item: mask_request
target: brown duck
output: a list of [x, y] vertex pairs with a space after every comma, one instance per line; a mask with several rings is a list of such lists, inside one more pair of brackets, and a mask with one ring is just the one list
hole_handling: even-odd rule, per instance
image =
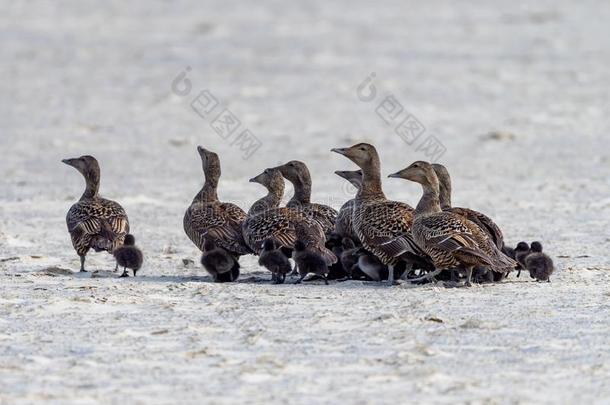
[[276, 167], [281, 173], [283, 177], [292, 183], [294, 188], [294, 194], [287, 204], [287, 207], [303, 211], [304, 215], [310, 216], [321, 225], [326, 235], [329, 235], [334, 229], [337, 211], [331, 207], [326, 205], [314, 203], [311, 202], [312, 182], [310, 173], [308, 168], [303, 162], [294, 160], [280, 166]]
[[451, 178], [446, 167], [440, 164], [431, 164], [439, 181], [439, 195], [441, 210], [448, 211], [462, 216], [473, 222], [489, 235], [498, 248], [502, 250], [504, 247], [504, 242], [503, 233], [493, 220], [486, 215], [477, 211], [468, 208], [452, 207], [451, 200], [452, 189]]
[[431, 258], [438, 271], [461, 266], [466, 269], [467, 277], [466, 285], [470, 285], [471, 281], [473, 268], [477, 266], [486, 266], [495, 272], [506, 273], [516, 268], [517, 263], [502, 253], [485, 231], [471, 221], [462, 216], [441, 209], [439, 193], [439, 182], [436, 174], [431, 164], [427, 162], [416, 161], [407, 168], [389, 176], [409, 180], [422, 184], [423, 194], [415, 210], [415, 218], [413, 224], [413, 235], [417, 243]]
[[389, 267], [388, 283], [392, 284], [394, 280], [394, 268], [400, 259], [405, 260], [411, 264], [415, 261], [426, 260], [425, 254], [417, 245], [413, 239], [411, 232], [414, 211], [412, 207], [404, 203], [388, 200], [382, 190], [381, 184], [380, 163], [379, 156], [374, 146], [366, 143], [360, 143], [348, 148], [335, 148], [331, 150], [348, 158], [361, 168], [363, 175], [362, 184], [355, 199], [353, 222], [353, 228], [364, 248], [379, 258], [381, 262]]
[[268, 190], [268, 194], [254, 203], [250, 209], [247, 217], [243, 224], [242, 229], [244, 240], [252, 251], [259, 255], [263, 249], [263, 242], [269, 238], [279, 247], [293, 249], [297, 240], [301, 240], [313, 251], [321, 255], [330, 266], [337, 261], [336, 256], [325, 247], [325, 234], [318, 222], [296, 210], [286, 207], [279, 207], [284, 190], [284, 180], [279, 170], [275, 169], [267, 169], [263, 172], [249, 181], [261, 184]]
[[189, 238], [200, 250], [204, 251], [205, 238], [209, 239], [217, 247], [223, 249], [235, 257], [251, 253], [242, 237], [241, 226], [246, 217], [246, 213], [235, 204], [219, 201], [217, 194], [217, 188], [221, 172], [220, 161], [217, 154], [199, 146], [198, 151], [201, 158], [203, 170], [205, 175], [205, 181], [202, 189], [195, 197], [186, 211], [183, 221], [184, 230]]
[[86, 188], [79, 201], [72, 206], [67, 214], [66, 220], [73, 246], [80, 258], [81, 265], [80, 271], [85, 273], [85, 259], [87, 252], [91, 249], [98, 251], [107, 251], [111, 253], [118, 247], [122, 246], [126, 235], [129, 233], [129, 224], [127, 216], [123, 208], [116, 202], [100, 197], [98, 193], [100, 180], [100, 168], [97, 160], [91, 156], [82, 156], [78, 158], [64, 159], [62, 162], [77, 169], [85, 178]]

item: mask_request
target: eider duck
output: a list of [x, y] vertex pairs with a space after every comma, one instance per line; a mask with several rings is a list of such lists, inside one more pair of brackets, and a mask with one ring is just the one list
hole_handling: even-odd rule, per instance
[[123, 268], [123, 272], [120, 277], [128, 277], [127, 269], [131, 269], [135, 278], [137, 271], [141, 268], [143, 261], [143, 255], [140, 249], [135, 246], [135, 238], [132, 234], [127, 234], [124, 239], [124, 244], [113, 251], [113, 254], [119, 266]]
[[485, 266], [496, 272], [509, 272], [517, 267], [517, 263], [503, 254], [486, 232], [474, 223], [462, 216], [441, 209], [439, 193], [439, 182], [435, 172], [430, 163], [421, 161], [416, 161], [406, 168], [388, 177], [407, 179], [422, 184], [423, 194], [415, 210], [415, 218], [413, 224], [413, 235], [417, 243], [432, 259], [437, 271], [460, 266], [466, 267], [466, 285], [471, 286], [472, 273], [475, 266]]
[[326, 285], [328, 285], [327, 275], [329, 271], [326, 260], [317, 252], [309, 249], [307, 249], [307, 245], [304, 241], [298, 240], [294, 244], [293, 259], [297, 266], [300, 278], [294, 283], [296, 284], [301, 283], [306, 276], [311, 273], [321, 277], [324, 279]]
[[554, 265], [551, 258], [543, 252], [543, 248], [540, 242], [535, 241], [531, 243], [531, 252], [525, 259], [525, 266], [530, 273], [530, 277], [535, 279], [538, 281], [544, 281], [551, 282], [550, 277], [554, 270]]
[[526, 257], [531, 253], [530, 247], [528, 243], [524, 241], [520, 241], [517, 245], [515, 249], [514, 248], [515, 259], [518, 263], [518, 270], [517, 277], [519, 277], [522, 270], [526, 269], [525, 262]]
[[92, 247], [96, 252], [105, 250], [110, 253], [123, 244], [125, 236], [129, 233], [129, 221], [124, 209], [116, 202], [100, 197], [98, 193], [100, 180], [100, 168], [97, 160], [89, 155], [76, 158], [62, 160], [62, 162], [77, 169], [85, 177], [86, 187], [79, 201], [70, 208], [66, 217], [67, 228], [71, 236], [73, 246], [81, 261], [80, 271], [85, 273], [85, 256]]
[[487, 233], [498, 248], [502, 250], [504, 246], [504, 242], [503, 233], [493, 220], [486, 215], [477, 211], [467, 208], [453, 207], [451, 201], [452, 186], [451, 182], [451, 178], [449, 173], [445, 166], [437, 163], [432, 165], [439, 181], [439, 195], [441, 210], [448, 211], [463, 216], [478, 225], [481, 229]]
[[216, 246], [225, 250], [237, 260], [239, 256], [251, 253], [244, 241], [241, 230], [241, 226], [246, 217], [246, 213], [235, 204], [219, 201], [217, 194], [217, 188], [221, 172], [220, 161], [217, 154], [199, 146], [198, 150], [202, 163], [205, 180], [203, 187], [195, 197], [184, 215], [183, 224], [185, 232], [189, 239], [203, 252], [205, 240], [209, 240]]
[[287, 273], [288, 275], [292, 270], [289, 260], [281, 250], [277, 249], [275, 242], [271, 239], [266, 239], [263, 243], [263, 249], [260, 254], [258, 263], [269, 270], [272, 274], [272, 281], [276, 284], [283, 284]]
[[337, 211], [331, 207], [326, 205], [314, 203], [311, 202], [312, 181], [308, 167], [303, 162], [294, 160], [275, 168], [280, 171], [284, 178], [291, 182], [294, 188], [294, 194], [287, 204], [287, 207], [301, 211], [305, 215], [310, 216], [321, 225], [326, 235], [329, 235], [334, 230]]
[[383, 193], [381, 185], [380, 162], [379, 156], [374, 146], [366, 143], [360, 143], [348, 148], [335, 148], [330, 150], [346, 157], [359, 166], [363, 174], [362, 184], [355, 199], [353, 221], [353, 228], [364, 248], [379, 258], [383, 264], [389, 267], [388, 283], [392, 284], [394, 280], [394, 268], [400, 259], [405, 260], [412, 265], [414, 261], [426, 260], [425, 254], [414, 241], [411, 232], [414, 211], [412, 207], [404, 203], [388, 200]]
[[215, 282], [232, 282], [238, 279], [240, 272], [240, 267], [239, 263], [235, 257], [224, 249], [216, 246], [215, 239], [204, 237], [203, 246], [203, 253], [201, 259], [202, 265], [211, 276]]
[[[350, 238], [357, 245], [361, 244], [357, 236], [353, 230], [352, 221], [353, 223], [353, 211], [355, 203], [355, 198], [354, 198], [343, 204], [338, 213], [335, 223], [335, 228], [334, 232], [344, 237]], [[355, 171], [335, 171], [336, 174], [348, 181], [359, 191], [362, 181], [362, 170], [357, 170]]]
[[267, 169], [263, 172], [249, 181], [261, 184], [268, 190], [268, 194], [254, 203], [250, 209], [247, 217], [242, 226], [243, 237], [249, 248], [259, 256], [263, 248], [263, 240], [271, 238], [281, 247], [292, 249], [297, 239], [303, 240], [309, 248], [322, 256], [329, 266], [337, 261], [336, 256], [325, 247], [326, 236], [319, 223], [298, 211], [287, 207], [278, 207], [284, 192], [284, 181], [279, 169]]

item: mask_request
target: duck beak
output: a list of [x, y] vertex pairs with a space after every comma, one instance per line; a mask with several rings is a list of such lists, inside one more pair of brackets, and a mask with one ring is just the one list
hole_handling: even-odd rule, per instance
[[197, 149], [199, 154], [201, 155], [207, 152], [207, 150], [201, 146], [198, 146]]
[[332, 147], [331, 152], [339, 153], [337, 154], [344, 155], [345, 157], [348, 148], [333, 148]]
[[398, 172], [388, 175], [388, 178], [402, 178], [400, 174], [400, 172]]
[[62, 159], [62, 163], [63, 163], [70, 166], [75, 167], [75, 162], [76, 164], [77, 159]]

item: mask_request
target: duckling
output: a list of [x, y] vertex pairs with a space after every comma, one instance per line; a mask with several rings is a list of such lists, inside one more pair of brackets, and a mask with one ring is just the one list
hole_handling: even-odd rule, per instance
[[515, 259], [518, 263], [518, 270], [517, 277], [519, 277], [521, 273], [521, 270], [526, 269], [525, 262], [526, 257], [531, 253], [530, 247], [526, 241], [519, 242], [514, 250], [515, 255]]
[[268, 194], [254, 203], [250, 209], [242, 227], [245, 242], [255, 254], [260, 254], [264, 240], [270, 238], [274, 240], [280, 248], [293, 248], [297, 239], [301, 239], [309, 248], [322, 256], [329, 266], [337, 261], [336, 257], [325, 245], [326, 238], [323, 230], [319, 223], [298, 211], [287, 207], [278, 207], [284, 191], [284, 181], [278, 169], [267, 169], [263, 173], [249, 180], [267, 187]]
[[199, 146], [198, 151], [201, 159], [205, 180], [203, 187], [195, 197], [185, 213], [183, 221], [183, 225], [185, 232], [189, 238], [200, 250], [204, 251], [204, 240], [208, 239], [226, 251], [235, 258], [251, 253], [243, 238], [241, 227], [246, 217], [246, 213], [236, 205], [231, 203], [220, 202], [217, 195], [217, 188], [221, 172], [220, 161], [217, 154]]
[[203, 253], [201, 259], [201, 263], [206, 270], [212, 277], [215, 282], [231, 282], [236, 280], [239, 276], [239, 263], [231, 254], [221, 247], [217, 246], [213, 238], [204, 237], [203, 242]]
[[342, 240], [342, 251], [339, 257], [342, 265], [349, 277], [353, 278], [353, 272], [355, 267], [357, 267], [358, 257], [358, 252], [362, 249], [356, 247], [352, 239], [348, 237], [344, 237]]
[[509, 272], [517, 267], [517, 263], [503, 254], [487, 233], [474, 223], [462, 216], [441, 209], [439, 194], [439, 181], [431, 163], [418, 161], [406, 168], [388, 177], [407, 179], [422, 184], [423, 194], [415, 210], [415, 219], [413, 223], [413, 235], [416, 242], [432, 259], [438, 271], [462, 265], [466, 270], [466, 286], [471, 286], [472, 273], [475, 266], [485, 266], [496, 272]]
[[387, 279], [389, 275], [388, 272], [388, 267], [383, 264], [378, 258], [368, 252], [361, 250], [358, 255], [357, 267], [360, 271], [366, 275], [368, 279], [375, 281], [381, 281]]
[[327, 276], [329, 271], [326, 260], [316, 252], [307, 249], [306, 243], [300, 240], [297, 240], [294, 246], [293, 257], [298, 269], [300, 277], [295, 284], [300, 284], [308, 274], [312, 273], [323, 278], [327, 286], [328, 282]]
[[[335, 228], [334, 232], [344, 237], [348, 237], [354, 241], [357, 246], [361, 244], [353, 229], [352, 223], [354, 204], [355, 206], [355, 197], [354, 199], [348, 200], [340, 209], [335, 222]], [[362, 181], [362, 170], [357, 170], [355, 171], [335, 171], [335, 174], [347, 180], [359, 191]]]
[[292, 183], [294, 188], [294, 194], [287, 204], [287, 207], [301, 211], [305, 216], [309, 216], [319, 223], [326, 235], [328, 235], [334, 230], [337, 211], [330, 206], [311, 202], [311, 194], [312, 184], [310, 172], [306, 164], [300, 161], [293, 160], [275, 168], [280, 171], [283, 177]]
[[277, 248], [274, 241], [268, 238], [263, 243], [263, 249], [260, 254], [258, 263], [272, 272], [272, 281], [276, 284], [283, 284], [285, 280], [286, 274], [290, 273], [292, 269], [288, 259], [282, 251]]
[[380, 259], [383, 264], [389, 266], [388, 284], [392, 285], [394, 281], [394, 268], [400, 260], [406, 260], [412, 268], [414, 262], [410, 256], [414, 256], [427, 260], [426, 255], [415, 242], [411, 233], [414, 211], [412, 207], [404, 203], [387, 200], [381, 186], [380, 159], [374, 146], [366, 143], [360, 143], [347, 148], [335, 148], [330, 150], [346, 157], [359, 166], [363, 173], [362, 184], [355, 199], [353, 221], [352, 227], [365, 249]]
[[[105, 250], [110, 253], [123, 244], [126, 236], [129, 232], [129, 221], [124, 209], [117, 202], [100, 197], [98, 193], [100, 180], [100, 168], [98, 162], [93, 156], [86, 155], [78, 158], [64, 159], [62, 162], [77, 169], [85, 178], [86, 186], [85, 190], [78, 202], [71, 206], [66, 217], [67, 226], [73, 246], [80, 259], [80, 271], [85, 273], [85, 258], [88, 251], [92, 249], [97, 252]], [[119, 268], [117, 264], [115, 271]]]
[[135, 246], [135, 237], [128, 233], [125, 237], [123, 246], [117, 248], [112, 252], [119, 266], [123, 267], [123, 272], [120, 277], [128, 277], [127, 269], [131, 269], [135, 278], [137, 271], [141, 268], [143, 261], [143, 255], [140, 249]]
[[544, 281], [551, 282], [550, 277], [554, 270], [554, 265], [551, 258], [543, 252], [543, 248], [541, 243], [537, 241], [531, 243], [531, 252], [525, 259], [525, 267], [530, 271], [530, 276], [538, 281]]
[[[325, 245], [327, 249], [331, 250], [336, 257], [340, 258], [343, 252], [342, 239], [341, 235], [333, 232], [329, 235]], [[329, 269], [328, 279], [330, 280], [345, 279], [347, 276], [347, 272], [342, 265], [341, 261], [337, 259], [337, 262], [331, 265]]]

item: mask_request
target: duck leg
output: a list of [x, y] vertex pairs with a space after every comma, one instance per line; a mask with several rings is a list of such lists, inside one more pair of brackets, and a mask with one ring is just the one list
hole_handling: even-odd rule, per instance
[[388, 268], [388, 274], [387, 285], [392, 286], [394, 283], [394, 265], [389, 265]]
[[115, 268], [113, 272], [117, 273], [116, 272], [118, 271], [119, 267], [118, 261], [115, 266]]
[[278, 274], [277, 279], [277, 284], [284, 284], [286, 276], [285, 272], [280, 274]]
[[469, 287], [472, 285], [471, 282], [473, 270], [473, 266], [469, 266], [466, 271], [466, 272], [467, 279], [465, 284], [468, 288]]
[[327, 275], [324, 275], [322, 276], [325, 282], [325, 285], [329, 285], [328, 279]]
[[86, 272], [85, 267], [85, 255], [81, 255], [83, 256], [80, 256], [81, 267], [80, 268], [80, 272]]
[[305, 275], [301, 275], [300, 278], [293, 284], [300, 284], [306, 276], [308, 274], [303, 274]]
[[129, 277], [126, 268], [124, 268], [124, 270], [120, 277], [120, 278]]

